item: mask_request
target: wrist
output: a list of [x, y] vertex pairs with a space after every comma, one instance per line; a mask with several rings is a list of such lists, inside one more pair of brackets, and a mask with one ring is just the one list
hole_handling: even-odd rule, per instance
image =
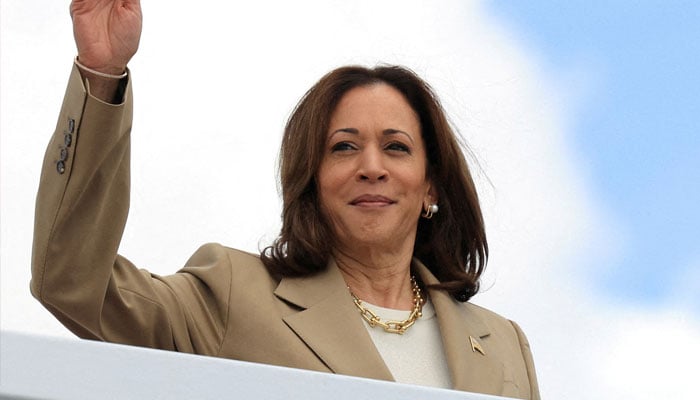
[[126, 67], [107, 67], [93, 68], [89, 66], [82, 63], [78, 56], [76, 56], [74, 62], [82, 71], [90, 74], [96, 76], [103, 78], [119, 80], [125, 78], [127, 75]]
[[120, 75], [106, 73], [88, 68], [81, 64], [77, 57], [74, 61], [75, 67], [79, 72], [85, 85], [86, 90], [89, 95], [103, 102], [110, 104], [121, 104], [124, 99], [124, 90], [126, 86], [128, 71], [126, 70]]

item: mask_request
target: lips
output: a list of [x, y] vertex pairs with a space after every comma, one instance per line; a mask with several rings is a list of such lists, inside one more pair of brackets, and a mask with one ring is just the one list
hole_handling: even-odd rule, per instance
[[366, 194], [358, 197], [352, 200], [349, 204], [356, 206], [370, 207], [374, 207], [387, 206], [395, 203], [395, 201], [391, 199], [384, 196], [378, 195], [374, 195]]

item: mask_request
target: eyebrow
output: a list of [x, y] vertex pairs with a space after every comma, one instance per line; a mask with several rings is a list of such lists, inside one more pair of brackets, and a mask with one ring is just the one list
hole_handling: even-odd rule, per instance
[[[402, 134], [406, 136], [412, 143], [414, 142], [412, 137], [406, 132], [398, 129], [389, 128], [382, 131], [382, 134], [386, 136], [391, 135], [398, 134]], [[359, 130], [355, 128], [340, 128], [330, 133], [329, 138], [338, 133], [346, 133], [355, 134], [355, 135], [359, 134]]]

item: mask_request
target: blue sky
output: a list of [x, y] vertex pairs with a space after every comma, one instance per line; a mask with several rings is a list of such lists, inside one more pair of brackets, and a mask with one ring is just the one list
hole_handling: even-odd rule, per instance
[[594, 2], [576, 0], [563, 2], [538, 1], [490, 3], [490, 8], [499, 17], [511, 24], [528, 46], [539, 51], [546, 72], [557, 75], [577, 66], [594, 70], [596, 82], [579, 109], [570, 133], [581, 167], [587, 170], [594, 192], [625, 230], [626, 244], [619, 257], [604, 268], [590, 268], [597, 272], [589, 277], [607, 294], [620, 300], [650, 304], [664, 300], [672, 294], [675, 279], [700, 259], [700, 120], [700, 3], [688, 1]]

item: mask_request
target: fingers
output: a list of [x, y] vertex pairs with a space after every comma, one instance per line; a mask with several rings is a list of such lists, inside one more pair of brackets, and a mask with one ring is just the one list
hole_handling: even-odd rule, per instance
[[140, 10], [140, 0], [72, 0], [69, 6], [69, 12], [72, 19], [76, 14], [81, 14], [87, 12], [110, 9], [114, 9], [121, 8], [132, 11], [136, 10]]

